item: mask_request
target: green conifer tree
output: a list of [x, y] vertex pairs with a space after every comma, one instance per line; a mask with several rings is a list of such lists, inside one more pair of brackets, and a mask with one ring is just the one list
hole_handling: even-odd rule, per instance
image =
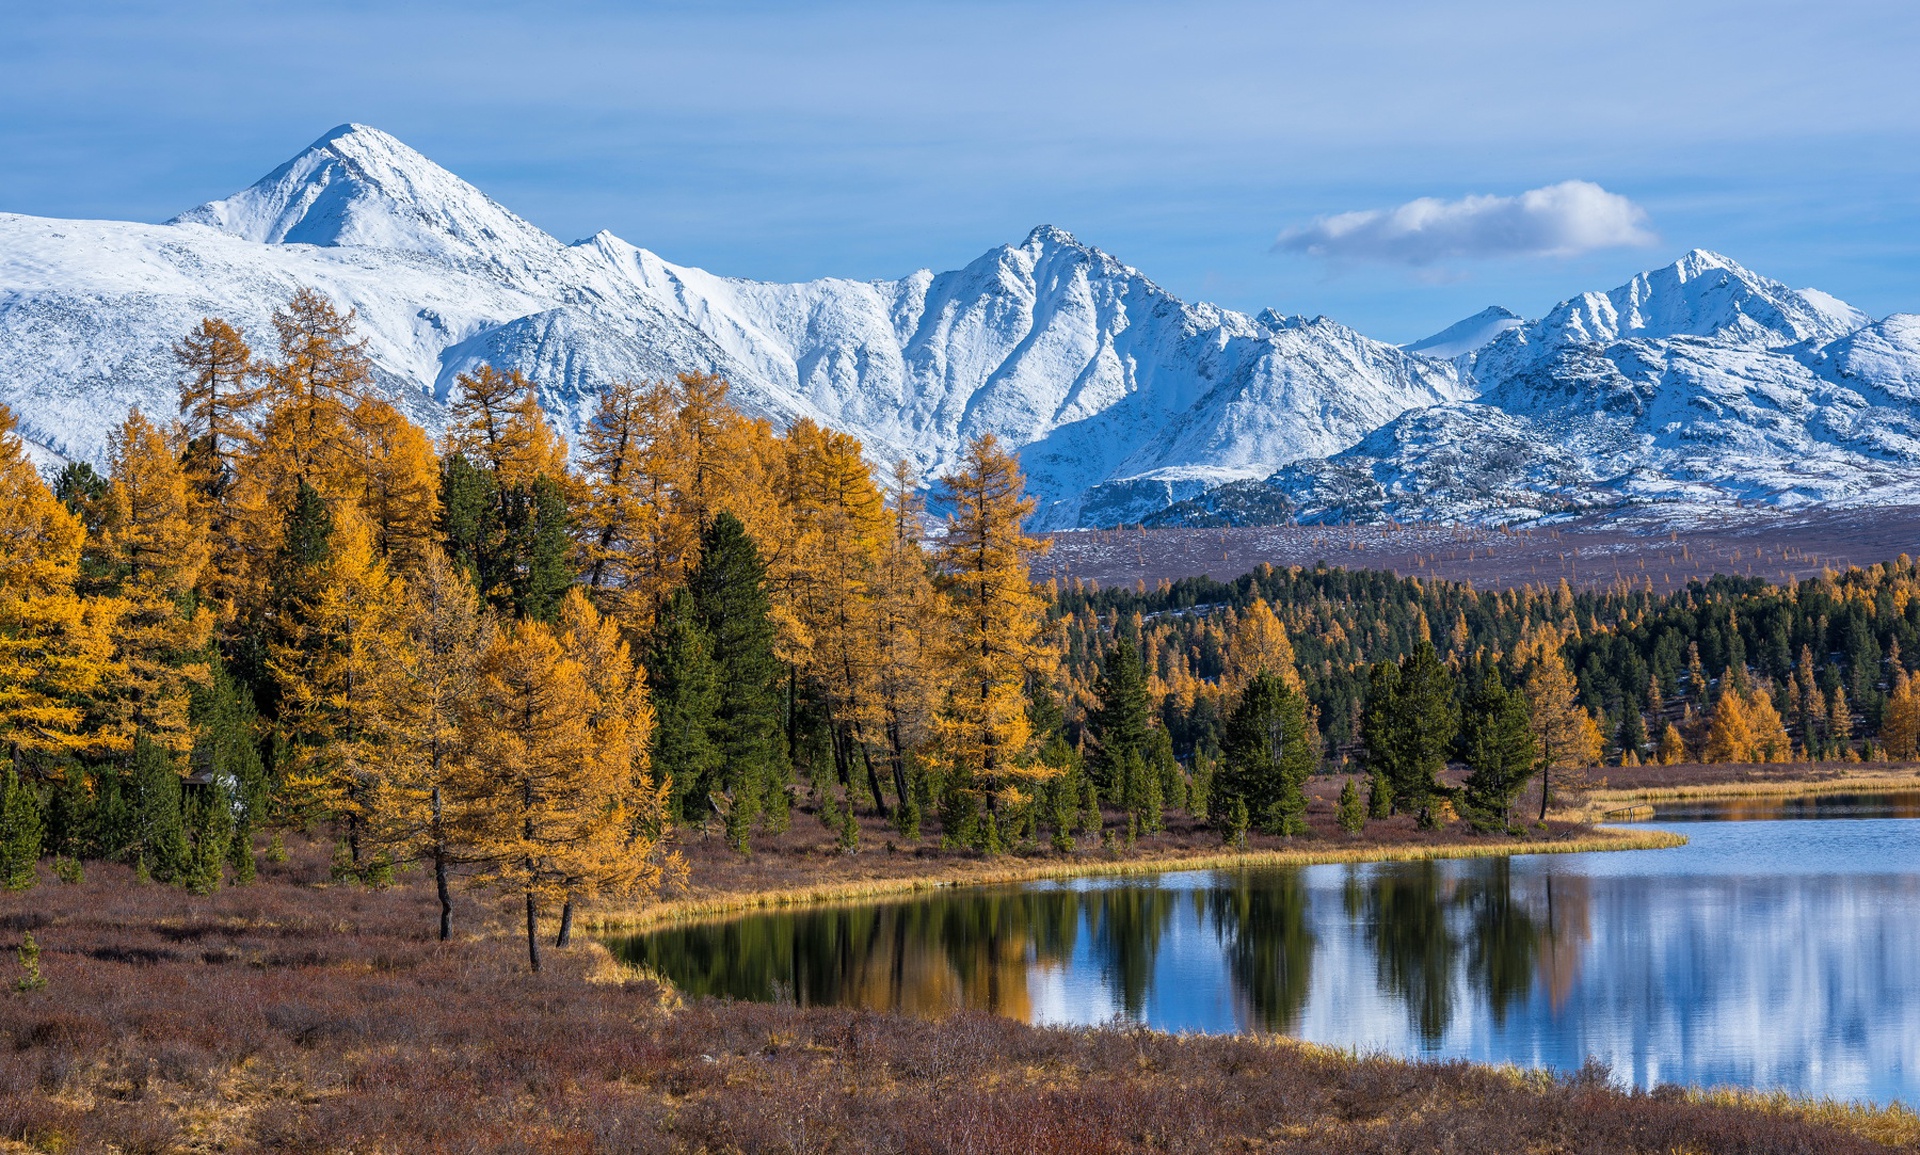
[[1304, 785], [1313, 763], [1306, 736], [1305, 702], [1279, 677], [1263, 670], [1250, 680], [1229, 717], [1223, 739], [1221, 767], [1212, 788], [1215, 806], [1228, 799], [1245, 803], [1252, 825], [1266, 833], [1296, 835], [1306, 831]]
[[710, 639], [719, 689], [714, 734], [720, 757], [719, 777], [734, 798], [728, 822], [739, 844], [750, 824], [771, 804], [784, 807], [788, 769], [783, 706], [785, 672], [775, 653], [776, 634], [765, 584], [765, 569], [758, 550], [742, 523], [730, 513], [722, 512], [702, 532], [700, 561], [688, 581], [696, 618]]
[[10, 763], [0, 781], [0, 888], [15, 891], [29, 889], [37, 883], [37, 862], [41, 855], [45, 819], [37, 792], [29, 783], [23, 782]]
[[1497, 672], [1487, 672], [1469, 699], [1463, 717], [1459, 751], [1469, 770], [1462, 797], [1462, 813], [1475, 828], [1483, 830], [1505, 829], [1511, 825], [1510, 814], [1514, 799], [1534, 773], [1537, 752], [1526, 699], [1520, 694], [1506, 689]]
[[667, 599], [658, 616], [644, 663], [656, 720], [651, 734], [653, 767], [657, 773], [670, 777], [674, 818], [681, 822], [710, 811], [709, 794], [725, 788], [718, 775], [722, 764], [716, 734], [718, 729], [719, 675], [713, 658], [711, 642], [695, 611], [691, 594], [680, 589]]
[[1363, 830], [1367, 817], [1366, 807], [1355, 785], [1355, 780], [1350, 776], [1344, 784], [1336, 805], [1336, 820], [1341, 829], [1350, 834], [1358, 834]]
[[[1089, 763], [1089, 771], [1104, 796], [1127, 798], [1125, 769], [1129, 755], [1144, 762], [1148, 754], [1150, 707], [1144, 668], [1132, 639], [1122, 639], [1107, 651], [1095, 690], [1099, 703], [1087, 713], [1087, 728], [1097, 750]], [[1128, 809], [1134, 811], [1134, 802], [1128, 800]]]
[[155, 881], [170, 883], [180, 879], [188, 865], [189, 849], [183, 813], [183, 794], [180, 776], [166, 750], [141, 735], [135, 737], [132, 753], [133, 852]]
[[1432, 828], [1439, 823], [1433, 800], [1442, 793], [1437, 780], [1460, 726], [1451, 672], [1441, 663], [1432, 644], [1423, 642], [1397, 664], [1377, 662], [1371, 671], [1363, 727], [1363, 737], [1369, 765], [1384, 774], [1394, 809], [1413, 812], [1423, 827]]

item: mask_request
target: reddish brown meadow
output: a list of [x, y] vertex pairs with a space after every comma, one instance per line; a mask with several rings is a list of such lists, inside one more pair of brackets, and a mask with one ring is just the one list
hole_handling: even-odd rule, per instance
[[[1119, 1152], [1123, 1151], [1862, 1152], [1887, 1149], [1866, 1136], [1911, 1142], [1912, 1115], [1708, 1101], [1678, 1090], [1627, 1094], [1595, 1070], [1558, 1078], [1470, 1066], [1356, 1058], [1263, 1037], [1178, 1037], [1131, 1029], [1046, 1030], [974, 1013], [931, 1021], [850, 1011], [678, 1000], [650, 981], [619, 972], [593, 943], [555, 952], [547, 974], [530, 977], [503, 911], [463, 901], [456, 941], [438, 943], [432, 890], [414, 874], [387, 891], [327, 884], [326, 844], [295, 839], [290, 863], [266, 867], [257, 883], [203, 897], [135, 881], [126, 869], [90, 864], [85, 883], [57, 884], [46, 869], [37, 889], [0, 896], [0, 944], [8, 980], [0, 999], [0, 1149], [75, 1152]], [[14, 947], [30, 931], [41, 945], [45, 990], [15, 993]]]

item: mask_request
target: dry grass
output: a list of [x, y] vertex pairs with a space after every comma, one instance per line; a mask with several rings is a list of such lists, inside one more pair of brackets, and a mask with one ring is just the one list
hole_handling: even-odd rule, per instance
[[1904, 763], [1841, 764], [1831, 762], [1757, 765], [1733, 764], [1605, 769], [1608, 782], [1583, 796], [1581, 806], [1557, 809], [1552, 816], [1567, 822], [1590, 821], [1608, 816], [1611, 811], [1668, 801], [1759, 798], [1784, 800], [1838, 794], [1881, 794], [1920, 791], [1920, 767]]
[[1383, 861], [1387, 862], [1669, 848], [1686, 844], [1685, 837], [1662, 831], [1594, 831], [1549, 838], [1401, 843], [1368, 843], [1346, 846], [1315, 845], [1297, 848], [1266, 848], [1235, 851], [1154, 848], [1129, 856], [1072, 855], [1013, 862], [956, 857], [924, 859], [921, 873], [878, 878], [863, 877], [775, 889], [750, 889], [706, 893], [630, 909], [599, 909], [588, 916], [589, 926], [629, 931], [667, 923], [727, 916], [753, 910], [880, 899], [965, 886], [1003, 885], [1081, 877], [1130, 876], [1177, 871], [1286, 867]]
[[1041, 1029], [973, 1012], [932, 1021], [847, 1010], [700, 1001], [678, 1007], [653, 983], [620, 970], [592, 945], [556, 952], [546, 975], [527, 975], [506, 914], [462, 900], [463, 940], [435, 942], [432, 892], [415, 877], [386, 892], [325, 885], [327, 844], [295, 842], [293, 862], [266, 870], [257, 885], [200, 898], [134, 881], [125, 869], [91, 866], [86, 883], [0, 895], [0, 946], [9, 952], [27, 929], [42, 943], [47, 990], [0, 994], [0, 1150], [52, 1152], [689, 1152], [1105, 1153], [1132, 1152], [1820, 1152], [1841, 1155], [1915, 1146], [1910, 1113], [1679, 1092], [1623, 1092], [1595, 1069], [1569, 1075], [1355, 1056], [1269, 1037], [1173, 1036], [1135, 1029]]

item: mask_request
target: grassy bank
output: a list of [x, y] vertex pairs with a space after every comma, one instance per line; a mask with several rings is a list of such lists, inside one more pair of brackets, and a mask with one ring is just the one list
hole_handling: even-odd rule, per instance
[[[597, 929], [642, 930], [650, 926], [794, 906], [890, 898], [963, 886], [988, 886], [1085, 877], [1143, 875], [1170, 871], [1266, 868], [1383, 861], [1405, 861], [1668, 848], [1684, 844], [1684, 837], [1660, 831], [1595, 830], [1549, 838], [1450, 840], [1426, 842], [1362, 842], [1352, 845], [1315, 845], [1230, 851], [1198, 849], [1190, 846], [1136, 848], [1137, 853], [1087, 853], [1031, 859], [986, 859], [948, 855], [908, 859], [917, 869], [887, 877], [847, 877], [785, 887], [714, 890], [631, 909], [608, 908], [588, 914], [588, 925]], [[849, 872], [859, 869], [850, 863], [842, 867]]]
[[[1920, 1148], [1920, 1131], [1909, 1112], [1669, 1090], [1625, 1092], [1595, 1070], [1563, 1076], [1506, 1068], [1363, 1057], [1268, 1036], [1177, 1036], [1130, 1028], [1044, 1029], [977, 1013], [922, 1019], [847, 1010], [700, 1001], [680, 1006], [649, 981], [619, 972], [592, 943], [552, 952], [546, 973], [528, 976], [507, 909], [460, 898], [456, 942], [436, 942], [433, 893], [416, 872], [383, 891], [327, 884], [328, 843], [294, 840], [292, 862], [267, 866], [257, 884], [200, 897], [135, 881], [128, 869], [90, 864], [85, 882], [0, 894], [0, 960], [10, 972], [0, 1007], [0, 1149], [12, 1152], [568, 1152], [896, 1152], [925, 1155], [983, 1151], [1083, 1155], [1129, 1152], [1800, 1152], [1857, 1153]], [[13, 993], [13, 948], [28, 930], [40, 941], [44, 990]]]
[[1570, 822], [1598, 820], [1615, 810], [1664, 802], [1725, 799], [1763, 799], [1788, 800], [1826, 795], [1907, 793], [1920, 791], [1920, 767], [1906, 763], [1837, 764], [1831, 762], [1753, 765], [1684, 765], [1669, 767], [1608, 768], [1599, 772], [1606, 781], [1582, 797], [1580, 806], [1555, 811], [1553, 817]]

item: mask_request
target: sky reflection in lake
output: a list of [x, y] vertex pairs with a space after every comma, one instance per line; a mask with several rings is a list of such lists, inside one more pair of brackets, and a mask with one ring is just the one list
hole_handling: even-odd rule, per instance
[[688, 992], [933, 1013], [970, 1005], [1038, 1023], [1095, 1023], [1117, 1018], [1169, 1030], [1268, 1030], [1358, 1050], [1572, 1068], [1594, 1055], [1638, 1086], [1669, 1082], [1780, 1087], [1807, 1094], [1920, 1101], [1920, 823], [1883, 817], [1821, 821], [1672, 822], [1655, 823], [1684, 830], [1692, 841], [1678, 850], [1239, 872], [1198, 872], [941, 894], [927, 899], [770, 915], [656, 933], [614, 944], [624, 956], [658, 968]]

